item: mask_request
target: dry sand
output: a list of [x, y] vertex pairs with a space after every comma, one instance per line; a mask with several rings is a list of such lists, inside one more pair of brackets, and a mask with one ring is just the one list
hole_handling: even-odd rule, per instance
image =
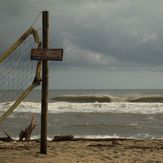
[[46, 155], [39, 154], [39, 143], [35, 141], [23, 142], [0, 142], [0, 163], [112, 163], [139, 163], [143, 162], [152, 163], [156, 163], [163, 162], [163, 140], [124, 140], [121, 145], [112, 145], [112, 141], [72, 141], [52, 142], [48, 142], [48, 154]]

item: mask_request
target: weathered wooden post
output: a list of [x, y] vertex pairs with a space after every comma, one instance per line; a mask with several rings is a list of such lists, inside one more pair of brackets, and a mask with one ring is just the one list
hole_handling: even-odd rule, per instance
[[42, 14], [42, 49], [32, 49], [31, 52], [31, 59], [34, 60], [42, 60], [42, 92], [41, 111], [41, 136], [40, 149], [40, 153], [43, 154], [47, 154], [47, 123], [48, 105], [48, 60], [50, 60], [61, 61], [63, 57], [63, 49], [48, 49], [49, 35], [49, 12], [47, 11], [43, 11]]
[[[47, 121], [48, 103], [48, 60], [43, 60], [42, 63], [42, 95], [41, 112], [41, 140], [40, 149], [40, 153], [45, 154], [47, 154]], [[48, 49], [49, 35], [49, 12], [47, 11], [43, 11], [42, 14], [42, 48], [43, 50], [47, 50]]]

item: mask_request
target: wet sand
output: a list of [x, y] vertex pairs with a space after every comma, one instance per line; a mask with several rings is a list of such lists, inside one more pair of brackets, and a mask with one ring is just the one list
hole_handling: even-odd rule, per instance
[[132, 163], [146, 162], [151, 163], [158, 162], [163, 162], [163, 140], [127, 140], [121, 141], [121, 145], [113, 145], [111, 141], [92, 141], [86, 140], [88, 141], [72, 141], [52, 142], [48, 142], [48, 154], [44, 155], [39, 153], [39, 142], [34, 141], [24, 142], [0, 142], [0, 163], [111, 163]]

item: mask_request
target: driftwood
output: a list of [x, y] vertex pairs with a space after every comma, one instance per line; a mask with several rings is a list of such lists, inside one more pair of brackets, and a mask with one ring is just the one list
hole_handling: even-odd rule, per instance
[[66, 141], [74, 141], [74, 137], [71, 135], [67, 135], [65, 136], [54, 136], [53, 140], [51, 141], [53, 142]]
[[7, 136], [6, 137], [2, 137], [1, 136], [0, 141], [4, 141], [8, 142], [13, 141], [13, 140], [9, 134], [5, 131], [3, 129], [3, 133]]
[[21, 132], [19, 134], [19, 141], [22, 141], [24, 138], [26, 142], [27, 141], [30, 140], [31, 134], [36, 125], [35, 126], [34, 116], [32, 116], [32, 118], [31, 122], [29, 126], [24, 129], [26, 130], [21, 130]]
[[53, 137], [52, 142], [68, 141], [98, 141], [96, 142], [101, 141], [99, 142], [104, 141], [111, 141], [113, 145], [118, 145], [122, 144], [122, 141], [129, 140], [136, 140], [134, 139], [120, 138], [100, 138], [102, 139], [96, 138], [76, 138], [72, 135], [66, 135], [64, 136], [60, 135], [58, 136], [54, 136], [54, 139]]

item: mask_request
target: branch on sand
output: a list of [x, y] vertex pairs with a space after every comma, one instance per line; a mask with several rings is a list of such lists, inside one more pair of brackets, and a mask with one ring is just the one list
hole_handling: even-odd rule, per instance
[[24, 138], [26, 142], [27, 141], [30, 140], [31, 134], [36, 125], [35, 124], [34, 116], [32, 116], [32, 118], [31, 122], [29, 126], [24, 129], [26, 130], [21, 130], [21, 132], [19, 134], [19, 141], [22, 141]]
[[7, 137], [1, 137], [0, 140], [1, 141], [9, 142], [14, 140], [11, 138], [11, 137], [6, 131], [2, 130], [3, 132], [6, 136]]

